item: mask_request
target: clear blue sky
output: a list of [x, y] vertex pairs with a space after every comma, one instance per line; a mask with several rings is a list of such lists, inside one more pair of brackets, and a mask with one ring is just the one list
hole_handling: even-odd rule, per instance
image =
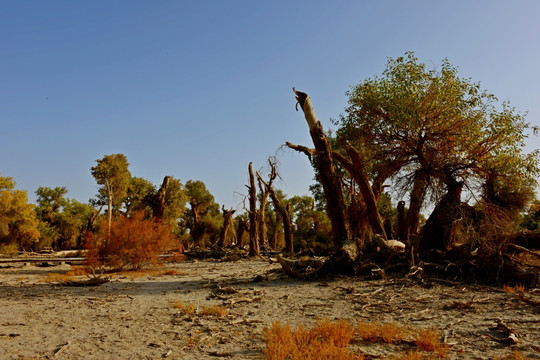
[[[398, 57], [410, 50], [422, 61], [437, 67], [445, 57], [459, 69], [460, 75], [471, 78], [502, 100], [509, 100], [520, 112], [528, 112], [528, 121], [540, 126], [540, 1], [233, 1], [32, 1], [0, 1], [0, 174], [13, 177], [19, 189], [27, 190], [31, 201], [38, 186], [66, 186], [69, 197], [85, 202], [98, 191], [89, 169], [105, 154], [120, 153], [127, 155], [132, 175], [143, 177], [158, 185], [166, 174], [185, 181], [192, 178], [204, 181], [219, 203], [235, 207], [241, 202], [234, 192], [246, 193], [247, 166], [251, 160], [257, 170], [286, 141], [310, 146], [308, 130], [301, 112], [296, 112], [292, 86], [311, 95], [317, 115], [325, 127], [346, 108], [346, 91], [361, 80], [381, 73], [388, 57]], [[305, 156], [286, 150], [280, 154], [283, 182], [279, 186], [289, 195], [306, 194], [314, 176]], [[539, 148], [539, 138], [530, 139], [528, 151]]]

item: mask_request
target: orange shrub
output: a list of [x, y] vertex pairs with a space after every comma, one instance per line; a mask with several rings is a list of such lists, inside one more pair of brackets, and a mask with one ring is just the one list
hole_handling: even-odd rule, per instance
[[308, 331], [301, 324], [295, 330], [291, 330], [290, 325], [282, 325], [278, 322], [273, 323], [270, 329], [264, 329], [263, 336], [266, 346], [264, 352], [268, 359], [273, 360], [281, 360], [290, 359], [294, 360], [309, 359], [313, 360], [322, 359], [329, 359], [358, 360], [363, 359], [363, 355], [350, 352], [348, 345], [353, 334], [353, 328], [350, 323], [340, 320], [333, 323], [326, 319], [317, 322], [313, 328]]
[[121, 216], [113, 220], [109, 236], [108, 226], [107, 222], [100, 222], [98, 233], [87, 236], [86, 247], [87, 251], [87, 263], [94, 268], [104, 266], [115, 269], [123, 269], [127, 267], [138, 269], [150, 263], [155, 264], [159, 262], [159, 254], [170, 249], [175, 245], [175, 239], [171, 227], [160, 221], [145, 218], [141, 211], [129, 217]]
[[438, 353], [439, 357], [443, 358], [447, 355], [449, 347], [448, 345], [441, 343], [439, 331], [436, 329], [430, 328], [432, 329], [419, 329], [415, 340], [416, 346], [421, 350], [429, 352], [434, 352]]

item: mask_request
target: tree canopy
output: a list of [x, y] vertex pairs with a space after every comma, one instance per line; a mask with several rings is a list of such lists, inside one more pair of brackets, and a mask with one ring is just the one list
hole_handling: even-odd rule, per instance
[[525, 142], [530, 130], [537, 131], [525, 119], [524, 115], [519, 113], [506, 102], [500, 103], [495, 96], [481, 89], [480, 84], [459, 76], [457, 69], [446, 60], [442, 62], [440, 70], [431, 70], [417, 59], [411, 51], [403, 57], [390, 58], [382, 75], [362, 81], [348, 92], [349, 104], [344, 115], [337, 120], [336, 144], [339, 149], [347, 143], [351, 143], [362, 156], [373, 183], [374, 191], [378, 191], [389, 179], [399, 186], [393, 190], [401, 194], [409, 193], [409, 230], [417, 227], [420, 209], [429, 193], [437, 197], [458, 184], [472, 191], [483, 192], [484, 197], [495, 201], [497, 195], [510, 190], [514, 198], [518, 192], [530, 192], [539, 173], [538, 162], [538, 152], [524, 153]]

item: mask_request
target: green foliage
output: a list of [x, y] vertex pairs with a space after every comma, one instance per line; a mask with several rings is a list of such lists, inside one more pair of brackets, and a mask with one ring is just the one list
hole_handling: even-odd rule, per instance
[[15, 183], [12, 177], [4, 177], [0, 176], [0, 191], [9, 190], [13, 190], [15, 186]]
[[190, 206], [181, 217], [181, 225], [189, 229], [189, 236], [191, 244], [203, 247], [215, 242], [216, 238], [219, 234], [219, 231], [223, 221], [218, 204], [214, 201], [214, 197], [207, 189], [205, 184], [201, 181], [188, 180], [185, 186], [186, 196]]
[[52, 246], [57, 249], [75, 248], [81, 246], [81, 241], [87, 229], [88, 221], [92, 215], [93, 207], [89, 204], [85, 204], [64, 197], [67, 193], [67, 189], [63, 187], [50, 188], [46, 187], [40, 187], [36, 190], [37, 200], [37, 205], [35, 209], [39, 224], [40, 237], [38, 247], [40, 248]]
[[[382, 76], [364, 80], [349, 91], [349, 105], [344, 115], [334, 122], [338, 127], [334, 143], [338, 150], [348, 140], [363, 156], [369, 174], [375, 183], [381, 183], [392, 179], [397, 187], [393, 189], [394, 193], [402, 196], [411, 190], [413, 184], [419, 173], [427, 174], [427, 190], [436, 196], [444, 193], [447, 187], [463, 181], [467, 189], [483, 191], [484, 199], [515, 212], [523, 208], [531, 200], [538, 173], [538, 151], [528, 154], [524, 152], [525, 140], [529, 135], [529, 131], [537, 132], [509, 103], [499, 103], [496, 97], [481, 89], [480, 84], [458, 76], [457, 69], [446, 60], [442, 62], [440, 70], [430, 70], [410, 51], [404, 57], [390, 58]], [[483, 189], [478, 189], [477, 184], [483, 184]], [[421, 199], [428, 199], [422, 194]]]
[[101, 159], [96, 160], [97, 165], [91, 168], [91, 172], [98, 185], [102, 185], [99, 189], [99, 198], [107, 202], [109, 212], [113, 212], [113, 208], [118, 211], [123, 202], [130, 184], [131, 179], [131, 175], [128, 169], [129, 164], [124, 154], [113, 154], [111, 155], [106, 155]]
[[520, 226], [523, 228], [534, 231], [535, 230], [540, 230], [540, 200], [535, 200], [524, 214]]
[[316, 209], [314, 199], [309, 196], [294, 196], [289, 201], [291, 205], [293, 213], [294, 231], [295, 249], [301, 250], [303, 249], [320, 250], [324, 250], [333, 245], [330, 234], [331, 230], [331, 224], [326, 214], [322, 211]]
[[128, 188], [126, 192], [126, 196], [124, 200], [124, 204], [126, 212], [129, 215], [133, 213], [143, 211], [147, 214], [152, 214], [152, 208], [151, 204], [156, 192], [156, 187], [149, 181], [140, 177], [132, 177]]
[[0, 207], [0, 245], [20, 249], [30, 249], [34, 247], [39, 238], [38, 221], [32, 204], [29, 204], [26, 191], [18, 190], [14, 189], [15, 183], [12, 178], [6, 177], [0, 177]]
[[175, 227], [174, 228], [175, 233], [179, 233], [178, 222], [186, 211], [186, 205], [188, 200], [188, 196], [185, 189], [180, 180], [171, 177], [169, 181], [169, 185], [165, 194], [165, 202], [164, 221], [170, 225]]

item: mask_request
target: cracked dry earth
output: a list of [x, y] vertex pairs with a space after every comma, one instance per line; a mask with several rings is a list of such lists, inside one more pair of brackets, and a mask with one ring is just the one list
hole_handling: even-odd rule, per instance
[[[276, 321], [309, 327], [319, 318], [388, 322], [419, 328], [437, 327], [445, 342], [451, 345], [448, 359], [487, 359], [507, 355], [516, 350], [529, 358], [540, 358], [540, 313], [538, 308], [520, 301], [513, 294], [505, 293], [499, 288], [462, 284], [439, 280], [416, 280], [398, 279], [370, 280], [348, 277], [337, 277], [331, 280], [308, 282], [287, 278], [278, 265], [258, 259], [233, 262], [191, 261], [167, 265], [170, 274], [133, 277], [126, 275], [113, 276], [112, 281], [97, 287], [68, 287], [46, 281], [48, 273], [63, 273], [71, 270], [69, 265], [42, 268], [31, 265], [0, 268], [0, 359], [211, 359], [220, 358], [243, 359], [264, 359], [262, 331]], [[378, 344], [358, 342], [351, 345], [374, 358], [384, 358], [412, 349], [410, 344]], [[199, 308], [216, 305], [228, 307], [228, 315], [222, 317], [197, 314], [187, 315], [173, 305], [180, 301]], [[495, 340], [505, 338], [494, 327], [498, 318], [517, 332], [519, 343], [511, 346]], [[537, 298], [540, 293], [533, 289], [528, 292]]]

